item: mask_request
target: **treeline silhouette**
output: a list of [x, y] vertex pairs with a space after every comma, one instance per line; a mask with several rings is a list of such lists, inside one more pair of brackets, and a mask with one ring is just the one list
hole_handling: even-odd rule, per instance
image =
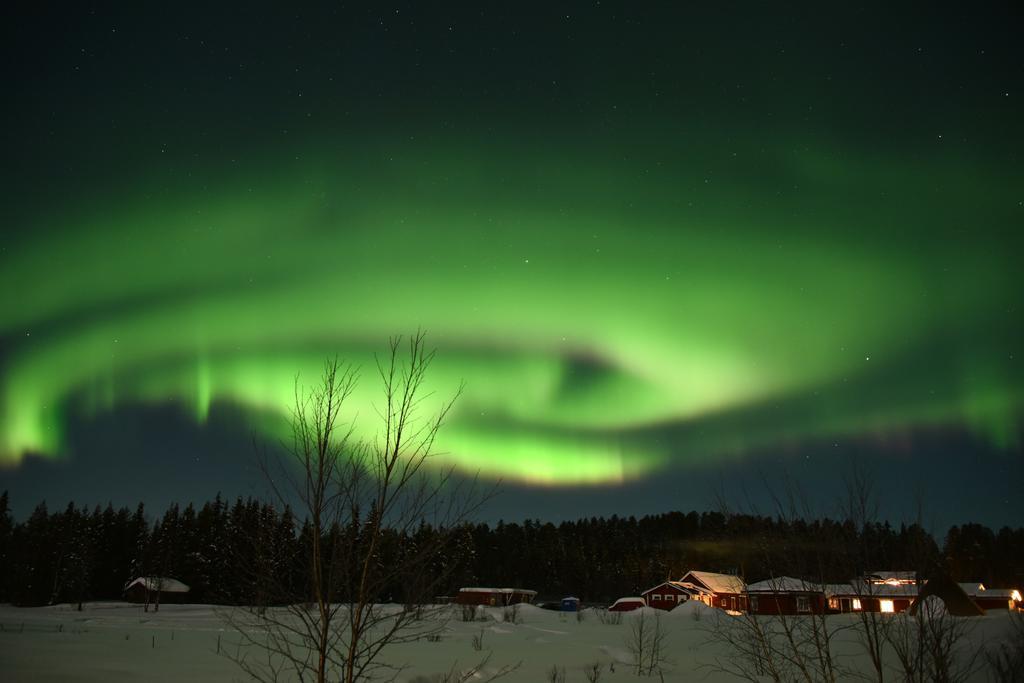
[[[1024, 586], [1024, 528], [993, 530], [973, 522], [950, 528], [941, 546], [919, 526], [872, 523], [857, 529], [851, 524], [827, 519], [810, 521], [712, 512], [672, 512], [642, 517], [595, 517], [553, 524], [528, 519], [522, 523], [468, 524], [460, 528], [454, 549], [416, 571], [449, 577], [444, 593], [451, 596], [461, 586], [514, 586], [538, 590], [542, 599], [574, 595], [593, 605], [639, 592], [669, 578], [678, 578], [689, 569], [737, 572], [752, 581], [771, 575], [801, 574], [823, 538], [871, 549], [871, 567], [828, 567], [820, 578], [838, 582], [849, 580], [853, 571], [920, 568], [923, 557], [928, 567], [940, 567], [957, 581], [980, 581], [990, 588]], [[191, 586], [188, 602], [261, 605], [274, 600], [262, 591], [266, 585], [290, 585], [301, 590], [308, 578], [310, 526], [286, 507], [281, 509], [251, 498], [227, 502], [219, 496], [201, 507], [172, 505], [157, 519], [151, 521], [143, 504], [130, 508], [68, 506], [53, 513], [41, 502], [24, 522], [13, 521], [6, 491], [0, 498], [0, 602], [29, 605], [121, 598], [125, 584], [138, 576], [171, 576]], [[383, 565], [401, 561], [438, 531], [424, 525], [411, 534], [388, 533], [375, 561]], [[350, 548], [360, 529], [332, 529], [325, 543], [342, 542]], [[406, 585], [388, 585], [379, 597], [381, 601], [403, 601]], [[785, 553], [763, 552], [784, 538]]]

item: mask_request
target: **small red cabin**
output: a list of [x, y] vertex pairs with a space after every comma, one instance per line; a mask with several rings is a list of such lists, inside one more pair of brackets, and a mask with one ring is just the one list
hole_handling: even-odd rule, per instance
[[626, 612], [636, 610], [647, 605], [642, 597], [626, 597], [624, 598], [620, 598], [613, 603], [607, 610], [611, 612]]

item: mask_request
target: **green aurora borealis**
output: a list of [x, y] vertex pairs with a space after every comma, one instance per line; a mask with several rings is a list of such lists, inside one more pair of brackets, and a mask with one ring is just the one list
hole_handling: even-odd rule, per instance
[[[494, 56], [486, 77], [460, 72], [441, 57], [419, 80], [397, 76], [404, 58], [436, 45], [426, 28], [364, 70], [345, 71], [352, 54], [317, 51], [332, 42], [315, 31], [307, 46], [273, 43], [270, 27], [229, 49], [234, 60], [253, 65], [220, 93], [211, 76], [229, 63], [214, 48], [192, 54], [183, 23], [157, 41], [171, 56], [147, 88], [124, 86], [145, 70], [126, 58], [145, 41], [88, 48], [107, 57], [91, 74], [74, 75], [58, 50], [22, 88], [16, 172], [8, 171], [4, 244], [0, 256], [0, 465], [17, 468], [27, 454], [65, 458], [68, 415], [91, 419], [130, 404], [177, 405], [203, 424], [221, 405], [236, 405], [268, 439], [283, 433], [296, 377], [309, 382], [333, 354], [364, 369], [352, 409], [363, 436], [372, 435], [373, 400], [379, 395], [372, 359], [389, 335], [425, 329], [438, 355], [429, 379], [437, 401], [466, 386], [439, 441], [440, 463], [530, 485], [614, 484], [836, 438], [894, 439], [932, 428], [963, 430], [1010, 459], [1019, 459], [1024, 390], [1020, 304], [1024, 174], [1019, 169], [1021, 55], [997, 40], [1017, 60], [995, 69], [941, 49], [948, 36], [932, 25], [899, 53], [895, 29], [881, 38], [881, 55], [851, 29], [843, 53], [791, 59], [778, 44], [813, 55], [829, 37], [800, 44], [798, 26], [782, 37], [748, 37], [739, 57], [694, 32], [678, 49], [640, 49], [641, 36], [623, 37], [614, 54], [580, 59], [613, 30], [593, 16], [560, 61], [545, 28], [530, 38], [543, 57]], [[109, 40], [107, 22], [123, 33], [143, 25], [141, 16], [111, 17], [70, 43]], [[515, 59], [548, 60], [545, 76], [515, 75]], [[477, 32], [455, 39], [463, 55], [488, 37]], [[935, 57], [915, 83], [920, 43]], [[952, 83], [932, 100], [921, 100], [937, 80]], [[210, 18], [204, 26], [211, 46], [222, 25]], [[69, 101], [70, 111], [44, 116], [57, 101]]]

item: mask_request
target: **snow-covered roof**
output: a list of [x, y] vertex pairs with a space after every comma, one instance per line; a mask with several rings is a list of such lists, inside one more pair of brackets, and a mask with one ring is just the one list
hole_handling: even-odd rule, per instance
[[893, 585], [898, 584], [911, 584], [916, 583], [916, 572], [912, 571], [873, 571], [863, 576], [866, 581], [885, 583]]
[[827, 597], [839, 596], [840, 595], [845, 596], [854, 595], [854, 590], [851, 584], [848, 583], [844, 584], [824, 584], [824, 592]]
[[616, 600], [612, 605], [613, 608], [615, 605], [624, 604], [628, 604], [638, 602], [646, 605], [646, 600], [641, 597], [624, 597]]
[[976, 595], [981, 592], [986, 590], [983, 584], [979, 582], [959, 582], [958, 584], [964, 591], [967, 595], [972, 596]]
[[536, 595], [537, 592], [533, 590], [517, 588], [501, 588], [479, 587], [465, 587], [460, 589], [459, 593], [496, 593], [510, 595], [514, 593], [530, 595]]
[[698, 589], [692, 584], [683, 584], [677, 581], [665, 581], [653, 587], [643, 591], [642, 594], [645, 595], [660, 589], [664, 586], [669, 586], [683, 592], [691, 593]]
[[142, 585], [147, 591], [156, 591], [172, 593], [188, 593], [191, 587], [175, 579], [167, 577], [138, 577], [125, 586], [125, 591], [136, 585]]
[[712, 594], [712, 591], [704, 587], [691, 582], [679, 581], [671, 581], [670, 584], [678, 587], [692, 594], [697, 594], [708, 595]]
[[781, 576], [768, 579], [747, 585], [746, 589], [748, 593], [794, 593], [821, 592], [822, 588], [818, 584], [787, 576]]
[[857, 583], [853, 584], [831, 585], [826, 587], [826, 592], [829, 596], [840, 595], [847, 597], [866, 598], [892, 598], [917, 597], [919, 588], [915, 585], [898, 585]]
[[745, 584], [738, 576], [725, 574], [692, 570], [682, 577], [681, 582], [685, 582], [689, 576], [702, 584], [715, 593], [743, 593], [745, 589]]

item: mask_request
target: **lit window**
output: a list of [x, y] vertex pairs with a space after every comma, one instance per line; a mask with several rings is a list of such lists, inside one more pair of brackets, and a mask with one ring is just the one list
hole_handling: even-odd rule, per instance
[[838, 598], [831, 597], [833, 598], [829, 598], [829, 608], [833, 610], [839, 610], [839, 602]]
[[880, 611], [883, 613], [893, 613], [895, 612], [893, 600], [880, 600]]
[[854, 598], [852, 602], [852, 606], [853, 610], [861, 610], [862, 608], [861, 602], [859, 598]]

